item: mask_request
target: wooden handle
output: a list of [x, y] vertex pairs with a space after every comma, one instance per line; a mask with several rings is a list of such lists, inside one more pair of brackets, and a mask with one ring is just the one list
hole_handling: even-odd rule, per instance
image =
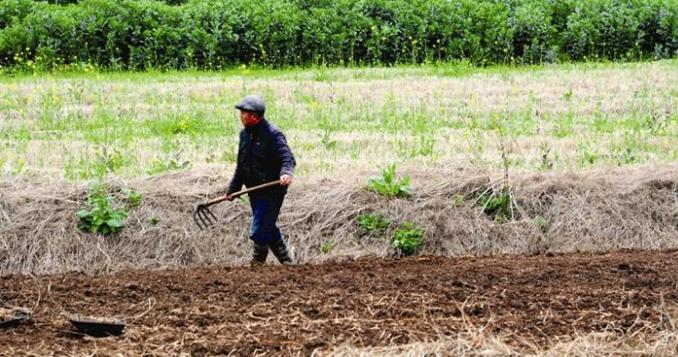
[[[247, 193], [253, 192], [261, 189], [277, 185], [280, 185], [281, 180], [276, 180], [256, 186], [239, 191], [234, 193], [229, 196], [236, 198]], [[213, 199], [208, 201], [203, 205], [209, 206], [228, 200], [229, 195], [225, 195]]]

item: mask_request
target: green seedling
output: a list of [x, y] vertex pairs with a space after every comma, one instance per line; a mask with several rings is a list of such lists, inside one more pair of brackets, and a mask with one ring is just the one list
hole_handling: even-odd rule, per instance
[[410, 256], [419, 252], [423, 244], [423, 240], [424, 230], [413, 223], [408, 221], [405, 221], [402, 226], [395, 231], [392, 240], [392, 244], [400, 256]]
[[374, 177], [369, 180], [368, 185], [369, 189], [383, 196], [390, 197], [407, 197], [411, 195], [412, 191], [410, 185], [411, 178], [407, 175], [399, 179], [396, 176], [396, 164], [391, 164], [382, 170], [382, 174], [381, 177]]

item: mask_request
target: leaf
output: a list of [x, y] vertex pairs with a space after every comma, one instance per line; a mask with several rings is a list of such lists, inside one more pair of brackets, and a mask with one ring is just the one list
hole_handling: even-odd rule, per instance
[[124, 226], [124, 224], [120, 219], [114, 218], [106, 221], [106, 223], [109, 227], [116, 228], [120, 228]]

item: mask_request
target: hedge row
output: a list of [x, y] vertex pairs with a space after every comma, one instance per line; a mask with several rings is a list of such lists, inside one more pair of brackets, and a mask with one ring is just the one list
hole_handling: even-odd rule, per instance
[[672, 57], [678, 53], [678, 0], [191, 0], [179, 5], [153, 0], [83, 0], [76, 4], [56, 4], [27, 0], [3, 0], [0, 4], [0, 66], [38, 65], [48, 67], [74, 63], [87, 63], [102, 67], [127, 69], [160, 68], [215, 68], [252, 63], [277, 66], [319, 64], [382, 64], [431, 62], [464, 59], [479, 65], [499, 63], [533, 63], [593, 59], [628, 60]]

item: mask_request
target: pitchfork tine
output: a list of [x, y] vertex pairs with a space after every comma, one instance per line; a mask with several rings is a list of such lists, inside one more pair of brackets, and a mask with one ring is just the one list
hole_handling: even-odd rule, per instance
[[201, 207], [196, 210], [194, 214], [194, 218], [198, 227], [202, 230], [206, 229], [209, 225], [209, 220], [206, 219], [204, 211], [204, 207]]
[[219, 220], [217, 218], [209, 209], [210, 208], [206, 208], [206, 210], [213, 219], [215, 221], [211, 223], [214, 223]]
[[201, 230], [205, 229], [214, 224], [218, 220], [216, 216], [210, 211], [208, 206], [201, 206], [196, 209], [194, 214], [194, 218], [197, 224]]
[[201, 211], [201, 216], [204, 220], [203, 222], [205, 223], [206, 227], [211, 226], [213, 223], [208, 214], [209, 211], [210, 215], [212, 213], [208, 210], [210, 209], [205, 209]]
[[197, 210], [193, 213], [193, 217], [195, 224], [200, 228], [198, 229], [202, 230], [204, 229], [202, 225], [201, 224], [199, 214], [199, 210]]
[[211, 222], [209, 218], [206, 214], [204, 209], [200, 210], [199, 216], [203, 224], [204, 229], [205, 228], [209, 227], [209, 226]]

